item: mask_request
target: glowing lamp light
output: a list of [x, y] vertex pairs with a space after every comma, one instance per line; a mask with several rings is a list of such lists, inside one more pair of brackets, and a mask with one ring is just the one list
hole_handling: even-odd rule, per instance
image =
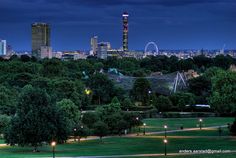
[[56, 142], [54, 140], [51, 144], [51, 146], [55, 147], [56, 146]]
[[167, 139], [163, 139], [165, 140], [163, 141], [165, 144], [168, 143]]
[[87, 89], [85, 89], [85, 93], [86, 95], [90, 95], [91, 94], [91, 90]]
[[164, 128], [167, 129], [168, 128], [167, 125], [164, 125]]

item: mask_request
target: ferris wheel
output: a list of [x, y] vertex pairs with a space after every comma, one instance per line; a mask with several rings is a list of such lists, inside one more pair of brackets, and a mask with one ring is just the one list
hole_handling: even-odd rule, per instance
[[[156, 43], [154, 42], [148, 42], [145, 47], [144, 54], [145, 52], [145, 56], [151, 56], [149, 55], [154, 56], [158, 55], [159, 49]], [[154, 46], [154, 49], [156, 50], [152, 51], [148, 51], [149, 46]]]

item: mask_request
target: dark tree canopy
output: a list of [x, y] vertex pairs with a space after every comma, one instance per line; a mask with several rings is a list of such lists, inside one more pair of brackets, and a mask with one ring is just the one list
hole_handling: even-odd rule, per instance
[[16, 115], [12, 118], [11, 123], [6, 133], [6, 142], [12, 145], [18, 144], [22, 146], [29, 145], [35, 147], [36, 151], [37, 146], [44, 142], [49, 142], [53, 140], [57, 140], [59, 142], [63, 141], [67, 139], [66, 122], [60, 117], [55, 108], [51, 103], [49, 95], [44, 91], [37, 88], [33, 88], [32, 86], [28, 85], [23, 89], [19, 99], [19, 102], [17, 106], [17, 111]]

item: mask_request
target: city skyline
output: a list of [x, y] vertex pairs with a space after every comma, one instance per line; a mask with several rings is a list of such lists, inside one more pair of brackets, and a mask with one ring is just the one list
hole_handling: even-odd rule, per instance
[[0, 12], [2, 16], [0, 18], [1, 23], [0, 28], [0, 38], [5, 40], [12, 46], [14, 50], [31, 50], [31, 24], [35, 22], [45, 22], [50, 24], [51, 28], [51, 45], [54, 50], [90, 50], [90, 38], [95, 35], [99, 37], [100, 41], [109, 41], [113, 48], [118, 49], [122, 47], [122, 15], [125, 10], [129, 13], [129, 50], [143, 50], [147, 42], [152, 41], [156, 42], [160, 49], [221, 49], [225, 43], [227, 49], [235, 49], [236, 40], [234, 37], [236, 30], [234, 27], [236, 23], [236, 12], [234, 8], [236, 7], [236, 2], [232, 0], [227, 0], [223, 1], [217, 0], [192, 0], [188, 1], [184, 0], [150, 0], [146, 1], [142, 0], [123, 0], [115, 1], [101, 0], [98, 2], [94, 0], [87, 1], [83, 0], [76, 1], [74, 0], [69, 0], [65, 2], [61, 0], [34, 0], [30, 1], [26, 0], [1, 0]]

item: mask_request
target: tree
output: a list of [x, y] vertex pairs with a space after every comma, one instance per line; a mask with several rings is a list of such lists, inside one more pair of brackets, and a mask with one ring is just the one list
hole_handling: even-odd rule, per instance
[[10, 123], [11, 117], [6, 115], [0, 115], [0, 134], [1, 134], [5, 133], [5, 131], [9, 125]]
[[180, 92], [178, 93], [176, 93], [171, 96], [170, 97], [171, 100], [174, 106], [177, 106], [179, 110], [183, 111], [186, 105], [191, 105], [195, 104], [195, 97], [192, 93], [188, 93]]
[[67, 119], [69, 124], [69, 126], [71, 130], [76, 126], [80, 119], [80, 112], [78, 107], [69, 99], [64, 99], [62, 100], [56, 104], [59, 109], [60, 113], [63, 113], [66, 118], [64, 119]]
[[143, 78], [139, 78], [134, 82], [133, 89], [131, 91], [131, 96], [137, 101], [143, 102], [142, 103], [143, 105], [147, 105], [149, 101], [149, 91], [151, 91], [151, 87], [150, 83], [147, 79]]
[[89, 128], [85, 125], [80, 125], [75, 128], [76, 129], [75, 134], [75, 135], [80, 137], [79, 138], [78, 140], [80, 141], [80, 139], [84, 137], [85, 139], [90, 133], [90, 132]]
[[128, 97], [124, 99], [121, 104], [121, 108], [124, 110], [127, 110], [135, 106], [133, 104], [130, 99], [130, 97], [129, 99]]
[[44, 59], [43, 62], [43, 66], [42, 73], [44, 77], [60, 77], [64, 75], [64, 68], [61, 61], [58, 59], [52, 58], [54, 59]]
[[230, 67], [231, 64], [233, 64], [233, 58], [231, 56], [227, 55], [228, 56], [221, 55], [217, 55], [213, 60], [215, 66], [220, 67], [226, 70]]
[[19, 87], [22, 88], [26, 85], [30, 83], [33, 78], [33, 75], [28, 73], [17, 73], [13, 76], [12, 80], [10, 80], [9, 84], [13, 86]]
[[102, 74], [98, 73], [95, 73], [97, 74], [91, 76], [88, 81], [88, 86], [91, 90], [92, 88], [93, 98], [93, 99], [98, 101], [96, 102], [100, 105], [102, 103], [106, 103], [110, 102], [111, 98], [113, 97], [112, 94], [114, 94], [114, 85], [112, 81], [108, 79], [108, 77]]
[[194, 64], [198, 66], [198, 68], [205, 69], [211, 66], [212, 66], [213, 62], [212, 58], [209, 58], [204, 55], [201, 55], [193, 57]]
[[119, 119], [116, 125], [116, 130], [119, 135], [121, 135], [123, 130], [125, 130], [129, 128], [129, 123], [123, 119], [120, 120]]
[[103, 70], [104, 65], [102, 64], [104, 63], [98, 62], [94, 64], [94, 69], [99, 72], [102, 68]]
[[18, 95], [17, 91], [12, 88], [7, 87], [0, 85], [0, 114], [13, 115], [14, 115], [16, 111], [15, 108], [16, 110], [17, 98], [17, 93]]
[[96, 112], [97, 112], [102, 121], [107, 120], [107, 117], [110, 117], [108, 116], [118, 113], [122, 112], [121, 111], [120, 104], [118, 103], [112, 103], [110, 104], [101, 106], [96, 108]]
[[28, 85], [23, 88], [23, 89], [20, 95], [19, 100], [17, 107], [17, 112], [15, 116], [11, 120], [10, 125], [5, 134], [5, 138], [7, 143], [11, 145], [17, 144], [23, 146], [29, 145], [34, 147], [34, 151], [37, 151], [37, 147], [43, 142], [48, 142], [48, 144], [51, 140], [55, 140], [58, 142], [62, 142], [66, 140], [68, 135], [67, 122], [63, 118], [63, 113], [59, 114], [55, 106], [52, 106], [50, 102], [50, 98], [48, 94], [44, 91], [37, 88], [33, 88], [32, 86]]
[[92, 128], [95, 122], [96, 123], [99, 119], [99, 117], [97, 113], [95, 112], [86, 112], [85, 114], [84, 112], [82, 119], [82, 123], [86, 125], [90, 128]]
[[211, 106], [218, 112], [227, 114], [236, 112], [236, 73], [232, 72], [225, 71], [216, 75], [216, 76], [212, 78], [212, 94], [209, 99]]
[[160, 96], [156, 99], [155, 100], [153, 104], [158, 110], [159, 111], [164, 112], [162, 111], [167, 111], [172, 107], [172, 103], [168, 97], [162, 96]]
[[102, 137], [106, 136], [109, 132], [109, 130], [107, 124], [106, 124], [103, 122], [99, 121], [95, 123], [94, 126], [94, 133], [95, 135], [100, 137], [100, 141], [102, 141]]
[[[63, 99], [69, 99], [74, 102], [76, 106], [80, 107], [81, 105], [81, 101], [82, 99], [80, 94], [78, 93], [77, 88], [77, 84], [75, 84], [75, 82], [64, 79], [64, 80], [59, 79], [55, 79], [50, 82], [50, 93], [49, 93], [52, 97], [54, 99], [57, 101], [61, 101]], [[83, 93], [83, 92], [84, 91], [80, 92]]]
[[188, 83], [189, 83], [189, 92], [190, 92], [196, 95], [197, 97], [197, 102], [199, 103], [206, 104], [208, 103], [207, 99], [210, 95], [211, 91], [211, 78], [207, 78], [205, 75], [201, 75], [203, 76], [200, 76], [196, 78], [190, 79]]
[[139, 126], [143, 124], [141, 120], [142, 120], [142, 118], [140, 114], [139, 113], [129, 112], [124, 112], [123, 115], [123, 119], [126, 120], [128, 127], [128, 128], [131, 132], [131, 128], [137, 126]]
[[185, 70], [186, 71], [190, 69], [194, 69], [194, 65], [195, 67], [193, 60], [191, 59], [187, 59], [185, 60], [179, 60], [178, 65], [178, 69], [181, 70]]
[[20, 58], [22, 62], [28, 62], [32, 59], [27, 55], [21, 55]]

